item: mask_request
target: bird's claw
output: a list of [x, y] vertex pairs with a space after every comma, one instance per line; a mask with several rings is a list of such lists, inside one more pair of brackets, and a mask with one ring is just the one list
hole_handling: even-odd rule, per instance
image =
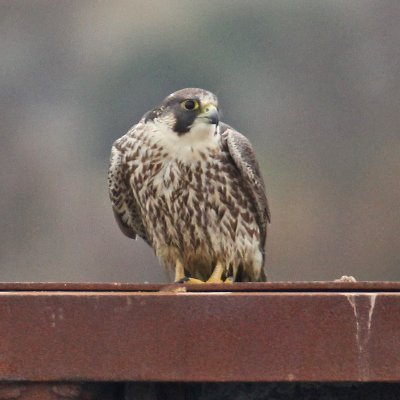
[[205, 283], [204, 281], [197, 279], [188, 277], [184, 277], [175, 282], [178, 283], [180, 283], [185, 284], [183, 283], [194, 284], [201, 284]]

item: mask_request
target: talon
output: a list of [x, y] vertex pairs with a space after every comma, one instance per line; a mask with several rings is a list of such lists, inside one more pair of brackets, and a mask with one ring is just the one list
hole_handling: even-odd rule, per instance
[[224, 283], [229, 284], [233, 284], [234, 282], [234, 278], [231, 276], [227, 277], [224, 281]]
[[189, 279], [188, 277], [184, 277], [180, 279], [174, 282], [177, 283], [182, 283], [180, 284], [184, 283], [187, 283]]

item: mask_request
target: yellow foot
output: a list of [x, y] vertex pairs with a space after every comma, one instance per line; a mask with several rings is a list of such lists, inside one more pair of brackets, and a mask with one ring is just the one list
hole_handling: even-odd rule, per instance
[[197, 284], [204, 284], [205, 282], [201, 280], [193, 278], [185, 277], [177, 281], [174, 282], [178, 283], [182, 283]]
[[212, 273], [209, 278], [206, 282], [209, 283], [222, 283], [224, 282], [222, 278], [223, 275], [225, 271], [225, 269], [223, 265], [220, 261], [218, 261]]
[[233, 284], [234, 282], [233, 277], [229, 277], [224, 280], [211, 277], [206, 281], [205, 282], [201, 280], [194, 278], [185, 277], [177, 281], [174, 282], [177, 283], [182, 283], [195, 284], [214, 283], [218, 283]]
[[206, 282], [207, 283], [223, 283], [224, 281], [220, 278], [215, 277], [211, 276]]
[[208, 283], [221, 283], [232, 284], [234, 282], [233, 277], [229, 277], [224, 280], [220, 279], [222, 278], [217, 278], [212, 276], [205, 282]]

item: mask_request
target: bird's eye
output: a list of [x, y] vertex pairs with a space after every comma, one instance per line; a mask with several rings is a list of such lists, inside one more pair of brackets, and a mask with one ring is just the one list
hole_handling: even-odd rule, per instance
[[181, 103], [181, 104], [184, 109], [191, 111], [196, 109], [200, 106], [199, 105], [198, 101], [194, 100], [186, 100]]

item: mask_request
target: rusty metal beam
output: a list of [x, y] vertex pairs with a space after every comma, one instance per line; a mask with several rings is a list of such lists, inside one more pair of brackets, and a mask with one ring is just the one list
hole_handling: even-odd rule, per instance
[[235, 285], [191, 286], [187, 292], [173, 291], [176, 286], [149, 285], [69, 284], [0, 284], [0, 381], [7, 381], [198, 381], [232, 382], [291, 381], [400, 381], [400, 286], [396, 283], [342, 283], [252, 284]]
[[[194, 292], [261, 292], [400, 292], [400, 282], [394, 281], [363, 281], [353, 282], [323, 281], [301, 281], [299, 282], [277, 282], [255, 283], [236, 283], [232, 285], [209, 284], [205, 285], [200, 284], [178, 285], [185, 287], [187, 291]], [[51, 282], [0, 282], [0, 291], [64, 291], [97, 291], [152, 292], [156, 292], [170, 288], [177, 287], [177, 285], [167, 284], [119, 283], [79, 283], [69, 282], [65, 283]]]

